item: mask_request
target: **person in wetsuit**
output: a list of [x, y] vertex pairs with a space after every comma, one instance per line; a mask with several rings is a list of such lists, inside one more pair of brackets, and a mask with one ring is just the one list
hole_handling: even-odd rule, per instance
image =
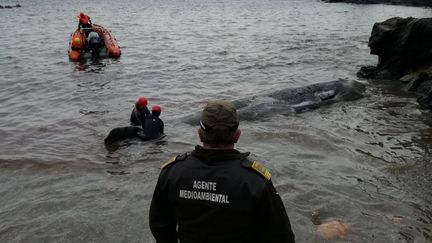
[[271, 173], [265, 167], [255, 160], [249, 158], [249, 153], [243, 153], [233, 148], [240, 136], [238, 115], [233, 103], [225, 101], [212, 101], [207, 104], [202, 113], [198, 134], [202, 144], [196, 146], [194, 151], [180, 155], [174, 157], [163, 164], [154, 192], [150, 208], [149, 221], [151, 231], [157, 243], [222, 243], [294, 243], [295, 239], [288, 216], [282, 201], [271, 181]]
[[[111, 130], [108, 135], [104, 140], [105, 144], [111, 144], [118, 141], [123, 139], [134, 138], [139, 138], [145, 141], [161, 137], [164, 132], [164, 123], [159, 117], [161, 113], [161, 107], [157, 105], [152, 107], [152, 114], [146, 114], [144, 118], [142, 127], [135, 126], [119, 127]], [[144, 99], [140, 99], [136, 102], [139, 106], [141, 100], [141, 108], [145, 104]]]
[[164, 132], [164, 124], [162, 120], [159, 117], [161, 113], [161, 107], [158, 105], [156, 105], [152, 107], [152, 112], [151, 114], [146, 116], [145, 119], [143, 127], [144, 134], [148, 139], [152, 139], [160, 137]]
[[148, 101], [146, 97], [142, 96], [140, 97], [139, 97], [135, 104], [134, 109], [133, 109], [130, 117], [130, 121], [132, 125], [137, 126], [142, 126], [144, 130], [145, 125], [145, 122], [144, 122], [147, 115], [150, 115], [150, 112], [147, 107]]

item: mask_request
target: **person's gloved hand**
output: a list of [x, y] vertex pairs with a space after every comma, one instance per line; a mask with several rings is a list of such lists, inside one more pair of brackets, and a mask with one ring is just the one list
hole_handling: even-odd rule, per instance
[[136, 135], [138, 138], [145, 139], [146, 137], [146, 136], [143, 130], [140, 131], [136, 133], [138, 134]]

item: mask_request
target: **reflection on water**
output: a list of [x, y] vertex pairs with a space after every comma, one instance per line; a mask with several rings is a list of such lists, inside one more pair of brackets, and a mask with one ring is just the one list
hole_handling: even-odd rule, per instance
[[127, 150], [128, 146], [135, 145], [142, 146], [144, 151], [149, 155], [154, 154], [160, 153], [163, 151], [159, 149], [158, 148], [158, 147], [167, 145], [166, 135], [164, 135], [159, 138], [145, 141], [143, 141], [139, 138], [130, 138], [121, 140], [114, 143], [106, 144], [105, 143], [105, 147], [109, 153], [108, 152], [107, 158], [116, 158], [115, 152], [120, 149], [122, 148]]
[[102, 58], [98, 58], [93, 57], [89, 58], [83, 58], [76, 62], [75, 69], [77, 71], [83, 71], [88, 72], [99, 73], [103, 72], [105, 67], [107, 66], [106, 62], [107, 61]]

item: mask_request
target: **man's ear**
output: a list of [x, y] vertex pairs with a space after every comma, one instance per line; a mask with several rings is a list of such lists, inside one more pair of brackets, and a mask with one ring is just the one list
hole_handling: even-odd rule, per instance
[[237, 129], [234, 134], [234, 143], [237, 143], [239, 139], [241, 134], [241, 130], [239, 129]]

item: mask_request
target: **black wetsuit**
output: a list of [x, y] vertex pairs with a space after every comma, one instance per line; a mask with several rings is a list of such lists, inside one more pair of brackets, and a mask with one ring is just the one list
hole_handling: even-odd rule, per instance
[[156, 138], [160, 137], [160, 135], [164, 133], [164, 125], [163, 121], [159, 118], [159, 115], [156, 115], [152, 113], [153, 114], [146, 115], [144, 122], [143, 128], [145, 136], [149, 138]]
[[145, 117], [150, 114], [150, 112], [146, 106], [144, 110], [145, 111], [140, 111], [135, 107], [132, 112], [131, 114], [130, 121], [132, 125], [137, 126], [143, 126], [143, 130], [144, 128], [145, 122]]
[[179, 239], [181, 243], [291, 243], [295, 242], [289, 219], [283, 204], [270, 179], [272, 174], [258, 163], [247, 158], [250, 153], [241, 153], [236, 150], [209, 150], [197, 145], [192, 153], [178, 156], [168, 161], [163, 166], [154, 193], [150, 209], [150, 228], [158, 243], [177, 243]]

